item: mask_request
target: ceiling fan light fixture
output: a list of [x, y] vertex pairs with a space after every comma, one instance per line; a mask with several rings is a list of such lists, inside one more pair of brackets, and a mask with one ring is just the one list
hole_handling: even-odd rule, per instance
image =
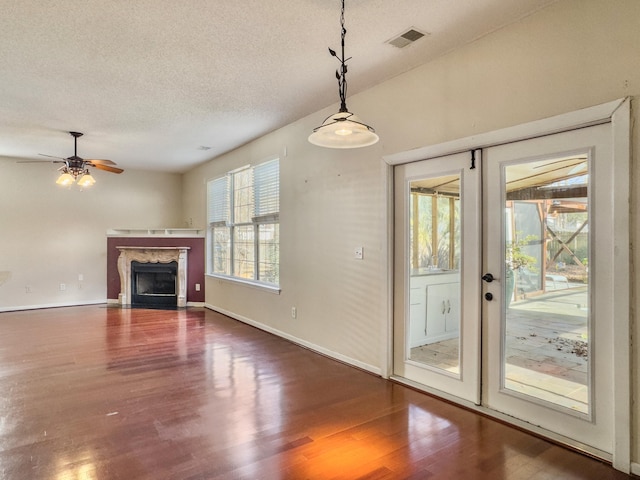
[[95, 184], [96, 182], [87, 169], [82, 176], [78, 181], [78, 185], [82, 187], [89, 187]]
[[[123, 169], [115, 167], [115, 162], [105, 159], [94, 159], [86, 160], [77, 155], [77, 139], [83, 135], [81, 132], [69, 132], [70, 135], [74, 137], [74, 155], [66, 158], [50, 155], [38, 154], [43, 156], [55, 159], [46, 162], [61, 163], [65, 164], [57, 170], [61, 173], [55, 183], [61, 186], [69, 186], [77, 182], [80, 187], [90, 187], [97, 182], [90, 173], [89, 167], [117, 174], [123, 173]], [[27, 161], [18, 161], [18, 163], [34, 163], [45, 162], [45, 160], [31, 160]]]
[[62, 173], [58, 178], [56, 181], [57, 184], [63, 186], [67, 186], [72, 185], [75, 181], [75, 179], [65, 168]]
[[342, 0], [341, 19], [341, 57], [334, 49], [329, 48], [330, 55], [337, 58], [342, 66], [336, 71], [336, 77], [338, 81], [340, 102], [339, 112], [328, 117], [321, 126], [314, 129], [308, 140], [312, 144], [324, 147], [341, 149], [348, 148], [357, 148], [369, 146], [374, 144], [380, 139], [372, 127], [364, 123], [347, 109], [346, 102], [347, 83], [346, 79], [347, 67], [346, 63], [350, 58], [345, 58], [345, 39], [346, 31], [344, 18], [345, 0]]

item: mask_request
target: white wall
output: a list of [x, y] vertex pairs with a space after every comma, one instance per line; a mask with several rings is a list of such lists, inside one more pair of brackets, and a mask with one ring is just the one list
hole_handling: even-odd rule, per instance
[[[83, 191], [76, 186], [65, 188], [54, 184], [58, 175], [54, 164], [18, 164], [15, 159], [3, 157], [0, 161], [0, 311], [41, 306], [67, 305], [106, 301], [106, 233], [108, 228], [127, 227], [150, 227], [185, 226], [182, 218], [181, 175], [135, 171], [126, 171], [119, 175], [98, 171], [93, 173], [97, 183], [90, 189]], [[66, 290], [60, 291], [60, 283], [66, 284]], [[79, 274], [83, 274], [83, 281], [79, 282]]]
[[[282, 290], [280, 295], [212, 278], [207, 279], [206, 302], [219, 308], [265, 324], [299, 339], [345, 355], [375, 370], [379, 369], [382, 325], [380, 319], [385, 318], [386, 298], [386, 265], [379, 260], [386, 254], [386, 238], [379, 233], [386, 230], [383, 174], [385, 167], [379, 154], [365, 155], [360, 152], [340, 152], [317, 148], [311, 151], [306, 139], [311, 129], [300, 123], [274, 133], [185, 175], [184, 187], [185, 205], [195, 207], [185, 214], [199, 220], [194, 226], [203, 227], [206, 222], [204, 203], [206, 197], [204, 181], [247, 163], [257, 163], [272, 155], [280, 155], [281, 183], [281, 256], [280, 279]], [[364, 246], [364, 260], [354, 259], [354, 248]], [[297, 307], [297, 319], [291, 319], [291, 309]]]
[[[206, 303], [328, 351], [375, 371], [386, 372], [388, 299], [387, 244], [388, 231], [386, 177], [381, 156], [536, 120], [625, 97], [640, 94], [640, 2], [636, 0], [564, 0], [447, 55], [348, 99], [349, 108], [378, 129], [382, 141], [375, 146], [355, 151], [331, 151], [307, 144], [306, 137], [335, 106], [296, 122], [184, 175], [185, 216], [194, 218], [194, 226], [205, 227], [205, 180], [247, 163], [254, 163], [270, 155], [288, 153], [281, 158], [281, 295], [277, 295], [211, 278], [206, 281]], [[638, 211], [638, 175], [634, 172], [632, 214]], [[637, 399], [639, 363], [637, 348], [634, 352], [634, 392]], [[364, 245], [365, 260], [354, 260], [353, 248]], [[640, 416], [635, 406], [634, 439], [638, 439]], [[640, 151], [640, 139], [635, 128], [633, 142], [634, 152]], [[640, 238], [640, 222], [633, 221], [633, 238]], [[640, 442], [635, 441], [634, 460], [640, 459]], [[298, 319], [290, 318], [291, 306], [298, 308]], [[634, 310], [640, 308], [636, 289], [634, 293]], [[640, 335], [640, 327], [634, 326], [636, 337]], [[640, 119], [635, 108], [635, 123]]]

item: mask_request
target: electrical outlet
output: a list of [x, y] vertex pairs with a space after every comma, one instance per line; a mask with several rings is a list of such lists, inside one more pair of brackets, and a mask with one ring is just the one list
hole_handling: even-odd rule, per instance
[[83, 274], [81, 273], [79, 274], [78, 275], [78, 281], [82, 282], [83, 280]]
[[60, 291], [65, 291], [66, 289], [66, 284], [62, 283], [60, 283], [59, 287]]
[[356, 247], [354, 253], [355, 259], [363, 259], [363, 247]]
[[296, 307], [292, 307], [291, 310], [291, 317], [294, 319], [298, 318], [297, 317], [297, 311]]
[[31, 293], [32, 291], [32, 287], [30, 285], [26, 285], [28, 286], [25, 286], [25, 292], [27, 293]]
[[196, 291], [200, 291], [201, 289], [201, 285], [198, 283], [195, 284], [195, 289]]

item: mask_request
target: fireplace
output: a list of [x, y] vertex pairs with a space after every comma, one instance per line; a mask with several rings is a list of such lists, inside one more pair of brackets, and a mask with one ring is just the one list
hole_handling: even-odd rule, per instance
[[187, 252], [191, 247], [155, 247], [117, 246], [120, 253], [118, 260], [118, 270], [121, 285], [118, 299], [121, 305], [171, 305], [179, 307], [186, 307], [187, 303], [186, 295], [187, 271]]
[[135, 306], [137, 305], [148, 306], [177, 306], [177, 284], [176, 280], [177, 276], [178, 265], [176, 261], [168, 263], [144, 263], [133, 261], [131, 264], [131, 304]]

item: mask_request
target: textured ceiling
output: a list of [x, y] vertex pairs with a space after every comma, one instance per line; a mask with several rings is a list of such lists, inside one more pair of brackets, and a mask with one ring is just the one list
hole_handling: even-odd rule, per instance
[[[110, 0], [0, 0], [0, 59], [0, 157], [37, 159], [39, 153], [67, 157], [73, 154], [73, 140], [66, 131], [83, 131], [77, 153], [84, 158], [106, 158], [116, 161], [119, 167], [174, 172], [184, 171], [309, 114], [339, 102], [334, 71], [339, 63], [327, 53], [327, 47], [340, 48], [340, 0]], [[556, 0], [346, 0], [347, 55], [352, 57], [348, 77], [350, 95], [397, 75], [519, 19]], [[402, 50], [384, 42], [412, 27], [430, 34]]]

